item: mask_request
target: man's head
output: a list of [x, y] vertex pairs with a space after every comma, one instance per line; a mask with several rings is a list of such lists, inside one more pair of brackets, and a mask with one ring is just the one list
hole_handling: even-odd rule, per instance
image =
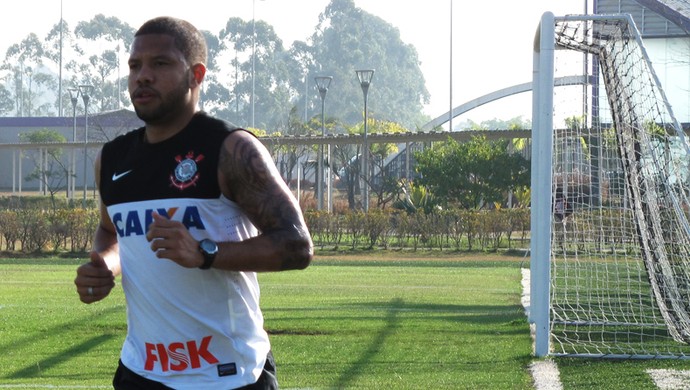
[[196, 111], [200, 93], [200, 87], [206, 72], [205, 64], [207, 53], [206, 43], [202, 34], [189, 22], [171, 17], [161, 17], [146, 21], [136, 33], [129, 58], [129, 92], [137, 115], [149, 125], [156, 125], [178, 127], [185, 124], [191, 115]]
[[147, 34], [161, 34], [171, 36], [174, 40], [174, 45], [184, 56], [190, 66], [195, 64], [200, 63], [205, 65], [207, 60], [207, 46], [204, 36], [190, 23], [184, 20], [171, 17], [157, 17], [144, 23], [135, 34], [135, 38]]

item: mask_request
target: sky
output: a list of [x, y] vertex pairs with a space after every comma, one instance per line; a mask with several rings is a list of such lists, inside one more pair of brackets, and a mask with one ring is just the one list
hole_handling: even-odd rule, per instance
[[[454, 107], [496, 90], [530, 81], [532, 76], [532, 45], [540, 17], [546, 10], [558, 15], [584, 13], [589, 0], [469, 0], [354, 0], [356, 6], [384, 20], [400, 30], [401, 41], [416, 48], [431, 100], [424, 110], [432, 119], [448, 112], [452, 103]], [[230, 17], [263, 20], [272, 25], [286, 48], [295, 40], [306, 40], [312, 33], [329, 0], [233, 0], [157, 1], [135, 0], [98, 1], [88, 0], [24, 0], [3, 3], [3, 11], [0, 15], [0, 52], [3, 58], [8, 46], [19, 42], [32, 31], [42, 38], [60, 19], [60, 13], [73, 29], [77, 22], [91, 20], [96, 13], [116, 17], [136, 28], [152, 17], [167, 15], [187, 19], [200, 29], [218, 33]], [[496, 118], [506, 120], [520, 115], [530, 119], [529, 93], [497, 105], [489, 105], [462, 116], [477, 122]], [[452, 73], [451, 68], [451, 19], [452, 23]], [[375, 88], [376, 80], [375, 74], [370, 88]], [[353, 79], [347, 82], [358, 82], [353, 72]]]

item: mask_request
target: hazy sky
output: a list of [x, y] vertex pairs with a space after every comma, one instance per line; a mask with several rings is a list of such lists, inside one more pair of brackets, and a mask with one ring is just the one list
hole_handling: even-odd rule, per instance
[[[18, 42], [32, 31], [42, 38], [59, 19], [62, 5], [62, 15], [72, 28], [80, 21], [90, 20], [97, 13], [118, 17], [135, 28], [154, 16], [168, 15], [187, 19], [201, 29], [218, 34], [230, 17], [238, 17], [251, 21], [252, 15], [273, 25], [287, 48], [294, 40], [304, 40], [310, 36], [329, 0], [225, 0], [168, 1], [124, 0], [105, 1], [81, 0], [25, 0], [3, 2], [0, 18], [0, 53], [3, 57], [8, 46]], [[582, 14], [588, 0], [480, 0], [455, 0], [452, 5], [453, 31], [453, 107], [495, 90], [532, 80], [532, 44], [540, 17], [547, 10], [557, 15]], [[399, 29], [402, 41], [416, 47], [427, 87], [431, 95], [430, 104], [425, 107], [425, 113], [434, 118], [448, 111], [450, 106], [450, 48], [451, 0], [355, 0], [356, 6], [383, 19]], [[520, 104], [510, 104], [499, 109], [493, 106], [468, 114], [467, 118], [477, 121], [494, 118], [507, 119], [519, 115], [529, 118], [529, 96], [519, 97]], [[354, 72], [351, 80], [333, 80], [332, 89], [342, 82], [357, 82]], [[371, 88], [377, 86], [375, 74]]]

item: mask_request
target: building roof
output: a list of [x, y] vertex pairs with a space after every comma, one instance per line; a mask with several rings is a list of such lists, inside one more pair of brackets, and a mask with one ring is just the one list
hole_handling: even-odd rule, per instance
[[626, 13], [631, 15], [635, 23], [643, 38], [651, 38], [678, 37], [687, 36], [690, 29], [690, 3], [686, 0], [596, 0], [595, 5], [594, 14], [617, 14]]
[[[0, 117], [0, 132], [4, 128], [66, 128], [74, 126], [74, 117], [70, 116], [68, 117]], [[133, 111], [123, 109], [119, 110], [111, 111], [90, 115], [88, 119], [90, 126], [133, 129], [143, 126], [143, 122], [139, 119]], [[77, 127], [85, 127], [85, 119], [84, 115], [77, 115], [76, 119]]]
[[690, 2], [686, 0], [635, 0], [640, 4], [646, 7], [667, 19], [683, 30], [686, 34], [690, 35]]

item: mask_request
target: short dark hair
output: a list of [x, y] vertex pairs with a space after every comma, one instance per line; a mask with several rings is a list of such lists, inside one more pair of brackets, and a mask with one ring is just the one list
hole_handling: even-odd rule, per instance
[[207, 56], [207, 47], [205, 39], [202, 33], [192, 24], [184, 20], [172, 17], [163, 16], [146, 21], [135, 33], [135, 37], [150, 34], [162, 34], [172, 36], [174, 40], [175, 47], [182, 52], [187, 62], [191, 65], [198, 63], [202, 63], [206, 66]]

